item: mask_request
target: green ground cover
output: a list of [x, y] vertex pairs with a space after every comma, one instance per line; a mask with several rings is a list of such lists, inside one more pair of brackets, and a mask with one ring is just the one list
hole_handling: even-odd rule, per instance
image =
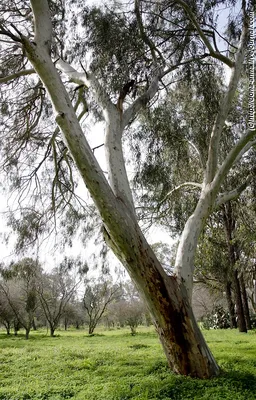
[[30, 340], [26, 341], [23, 335], [7, 337], [4, 332], [0, 332], [0, 400], [59, 400], [63, 399], [86, 400], [134, 400], [205, 399], [218, 400], [222, 399], [247, 400], [256, 399], [256, 333], [241, 334], [236, 331], [225, 330], [213, 331], [204, 331], [208, 343], [222, 369], [220, 377], [206, 381], [175, 376], [169, 371], [160, 345], [153, 329], [140, 328], [137, 336], [131, 336], [128, 330], [107, 331], [92, 337], [87, 336], [84, 331], [57, 331], [57, 337], [53, 338], [46, 336], [44, 332], [32, 332]]

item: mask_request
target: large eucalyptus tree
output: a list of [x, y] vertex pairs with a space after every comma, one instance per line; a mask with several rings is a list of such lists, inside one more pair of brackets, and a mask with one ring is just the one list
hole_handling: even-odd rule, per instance
[[[88, 189], [102, 219], [104, 236], [107, 243], [126, 268], [144, 299], [153, 317], [156, 328], [170, 366], [176, 373], [204, 378], [218, 374], [219, 369], [196, 323], [191, 307], [191, 299], [195, 252], [199, 235], [206, 219], [216, 204], [220, 204], [238, 195], [239, 187], [225, 193], [224, 179], [235, 164], [250, 148], [254, 142], [256, 130], [244, 127], [223, 159], [219, 157], [223, 129], [233, 101], [243, 67], [248, 40], [250, 3], [243, 1], [235, 22], [231, 21], [234, 36], [239, 39], [234, 48], [226, 37], [223, 42], [231, 49], [228, 56], [218, 49], [216, 39], [215, 7], [223, 4], [232, 5], [235, 1], [140, 1], [130, 2], [123, 11], [112, 8], [90, 10], [78, 1], [57, 1], [37, 0], [12, 2], [4, 0], [0, 6], [1, 18], [0, 32], [2, 39], [1, 50], [3, 57], [1, 82], [4, 86], [2, 97], [4, 143], [3, 150], [13, 149], [5, 166], [9, 172], [22, 163], [25, 172], [29, 170], [29, 164], [37, 162], [36, 174], [48, 156], [52, 158], [55, 168], [52, 197], [52, 208], [56, 207], [55, 198], [65, 197], [65, 206], [71, 202], [64, 196], [73, 191], [71, 173], [74, 164]], [[222, 91], [211, 122], [208, 127], [208, 150], [203, 164], [204, 172], [201, 182], [191, 183], [201, 189], [195, 209], [185, 224], [179, 243], [174, 274], [168, 277], [145, 238], [138, 223], [133, 197], [126, 171], [122, 139], [123, 135], [142, 109], [164, 95], [163, 89], [174, 87], [176, 81], [185, 78], [187, 65], [201, 66], [202, 71], [209, 63], [230, 68], [231, 76], [227, 87]], [[107, 169], [107, 178], [100, 167], [86, 138], [86, 129], [82, 119], [90, 110], [100, 116], [105, 123], [105, 146]], [[52, 129], [51, 119], [56, 120], [57, 128]], [[30, 163], [23, 156], [28, 150]], [[21, 180], [14, 180], [18, 186]]]

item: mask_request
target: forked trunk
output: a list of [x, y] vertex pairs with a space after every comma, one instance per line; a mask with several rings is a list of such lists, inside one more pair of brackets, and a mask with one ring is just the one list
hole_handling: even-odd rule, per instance
[[219, 368], [210, 351], [196, 322], [190, 303], [188, 294], [184, 284], [174, 276], [169, 276], [165, 273], [147, 242], [142, 234], [135, 237], [133, 242], [138, 244], [130, 254], [121, 254], [109, 237], [107, 239], [109, 244], [115, 253], [125, 265], [140, 293], [142, 294], [151, 314], [170, 367], [174, 372], [178, 374], [201, 378], [207, 378], [218, 375]]
[[[114, 142], [110, 159], [115, 160], [111, 181], [114, 187], [110, 187], [101, 169], [90, 148], [75, 114], [65, 89], [44, 45], [40, 46], [32, 44], [24, 39], [24, 43], [29, 59], [43, 82], [50, 95], [56, 114], [56, 120], [65, 138], [66, 143], [81, 175], [101, 215], [105, 230], [105, 240], [126, 268], [144, 299], [152, 316], [169, 364], [173, 371], [179, 374], [202, 378], [208, 378], [218, 374], [219, 369], [196, 323], [190, 304], [190, 291], [192, 294], [192, 284], [193, 272], [191, 268], [193, 261], [197, 240], [201, 230], [203, 220], [207, 217], [212, 200], [210, 191], [203, 190], [199, 203], [192, 218], [190, 218], [183, 237], [184, 250], [179, 258], [179, 279], [167, 276], [158, 260], [142, 234], [137, 222], [132, 202], [132, 198], [125, 170], [121, 165], [123, 158], [120, 146], [121, 132], [115, 132], [115, 137], [119, 140], [118, 145]], [[116, 116], [116, 109], [106, 95], [101, 107], [109, 109], [108, 119], [111, 113]], [[189, 241], [185, 239], [191, 230]], [[38, 2], [32, 1], [35, 8]]]

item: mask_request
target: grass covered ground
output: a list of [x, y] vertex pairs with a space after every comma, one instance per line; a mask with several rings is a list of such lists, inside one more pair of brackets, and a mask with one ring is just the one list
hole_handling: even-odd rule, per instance
[[176, 376], [169, 371], [160, 345], [153, 329], [140, 328], [137, 336], [131, 336], [128, 330], [107, 331], [92, 337], [87, 336], [84, 331], [57, 331], [57, 337], [51, 338], [43, 332], [32, 332], [30, 340], [26, 341], [23, 335], [7, 337], [4, 332], [0, 332], [0, 400], [59, 400], [63, 399], [86, 400], [134, 400], [205, 399], [218, 400], [222, 399], [247, 400], [256, 399], [256, 332], [242, 334], [235, 331], [204, 331], [208, 343], [222, 369], [222, 373], [219, 377], [206, 381]]

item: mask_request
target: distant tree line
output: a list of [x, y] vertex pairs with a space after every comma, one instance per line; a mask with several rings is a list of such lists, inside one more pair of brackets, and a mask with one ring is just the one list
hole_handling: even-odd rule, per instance
[[8, 336], [13, 329], [15, 336], [21, 328], [25, 330], [26, 339], [29, 338], [30, 331], [45, 327], [53, 337], [57, 328], [63, 326], [66, 331], [71, 326], [77, 328], [86, 327], [89, 334], [93, 334], [96, 327], [101, 320], [108, 328], [129, 326], [132, 334], [136, 334], [136, 328], [143, 323], [150, 324], [151, 320], [145, 306], [131, 282], [115, 284], [109, 276], [96, 279], [88, 279], [86, 274], [88, 270], [87, 265], [79, 260], [65, 258], [61, 264], [49, 272], [44, 271], [39, 262], [31, 258], [24, 258], [18, 262], [11, 263], [7, 266], [1, 265], [0, 274], [0, 325], [4, 327]]

